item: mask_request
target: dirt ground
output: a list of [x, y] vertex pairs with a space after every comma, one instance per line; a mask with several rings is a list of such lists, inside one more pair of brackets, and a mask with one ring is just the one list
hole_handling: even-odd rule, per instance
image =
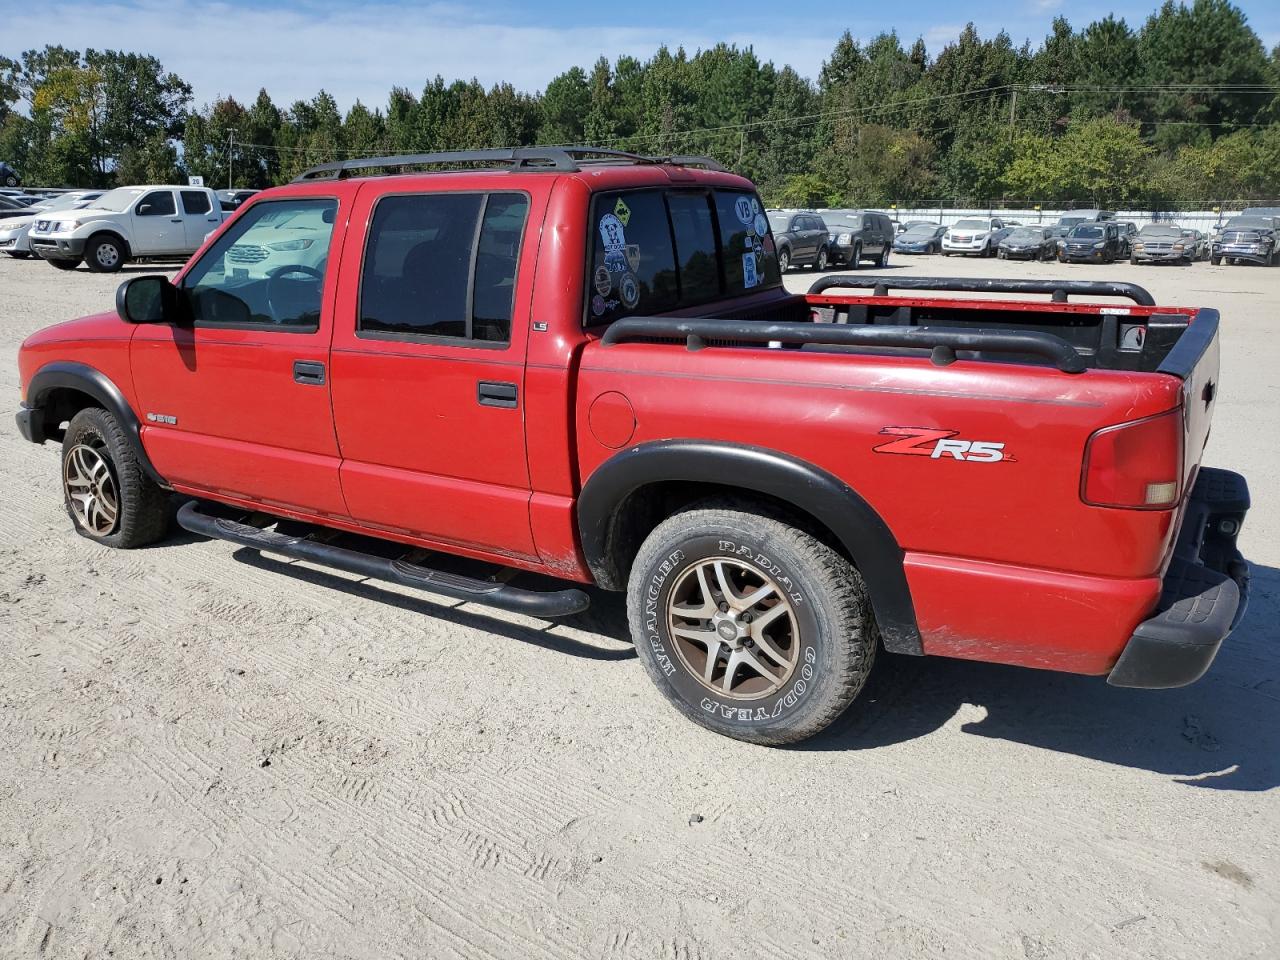
[[[1255, 568], [1250, 613], [1202, 682], [1165, 693], [1110, 689], [1102, 680], [946, 660], [883, 657], [866, 692], [839, 728], [795, 750], [760, 749], [717, 737], [681, 719], [649, 684], [627, 641], [621, 603], [603, 594], [589, 614], [561, 626], [429, 599], [188, 536], [138, 552], [111, 552], [74, 535], [59, 500], [57, 447], [23, 443], [9, 414], [0, 415], [0, 957], [371, 957], [686, 960], [722, 958], [1226, 959], [1280, 956], [1280, 427], [1280, 268], [1072, 266], [897, 258], [891, 273], [1133, 278], [1166, 303], [1217, 306], [1223, 315], [1221, 396], [1207, 462], [1246, 472], [1256, 501], [1241, 540]], [[118, 279], [0, 257], [0, 396], [17, 408], [16, 347], [27, 333], [50, 323], [110, 307]], [[802, 270], [787, 285], [803, 290], [814, 277]]]

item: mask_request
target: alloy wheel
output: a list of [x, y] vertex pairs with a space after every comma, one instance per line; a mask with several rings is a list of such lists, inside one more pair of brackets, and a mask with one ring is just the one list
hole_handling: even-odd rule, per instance
[[720, 697], [739, 700], [756, 700], [769, 696], [783, 687], [797, 666], [801, 646], [797, 617], [784, 591], [769, 575], [754, 565], [737, 558], [715, 557], [700, 561], [686, 571], [672, 589], [667, 604], [668, 629], [682, 664], [702, 685]]
[[76, 444], [67, 453], [64, 463], [64, 489], [76, 519], [85, 529], [98, 536], [108, 536], [116, 527], [119, 516], [119, 499], [114, 475], [106, 458], [96, 449], [85, 444]]

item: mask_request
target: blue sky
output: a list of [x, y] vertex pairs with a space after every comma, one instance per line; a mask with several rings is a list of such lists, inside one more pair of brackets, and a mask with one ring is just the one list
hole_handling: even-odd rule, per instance
[[[1099, 4], [1053, 0], [1016, 0], [980, 4], [925, 0], [897, 5], [780, 3], [776, 0], [742, 0], [721, 4], [695, 4], [664, 0], [586, 4], [560, 0], [520, 4], [498, 1], [469, 5], [453, 2], [424, 4], [314, 0], [210, 3], [199, 0], [61, 0], [55, 2], [8, 0], [0, 25], [0, 54], [14, 56], [22, 50], [54, 42], [73, 47], [120, 48], [152, 53], [194, 85], [197, 104], [228, 94], [248, 100], [264, 85], [280, 105], [327, 88], [344, 109], [357, 99], [380, 107], [393, 84], [416, 90], [437, 73], [448, 79], [477, 77], [486, 84], [507, 80], [523, 90], [540, 90], [550, 78], [575, 64], [589, 67], [600, 54], [648, 57], [662, 43], [692, 50], [722, 41], [753, 46], [759, 56], [814, 78], [844, 28], [862, 40], [895, 28], [906, 44], [921, 35], [935, 53], [971, 19], [985, 36], [1005, 28], [1017, 43], [1027, 38], [1038, 44], [1054, 16], [1062, 12], [1077, 27], [1113, 12], [1138, 27], [1153, 10], [1157, 2]], [[1248, 0], [1239, 4], [1269, 49], [1280, 42], [1280, 1]]]

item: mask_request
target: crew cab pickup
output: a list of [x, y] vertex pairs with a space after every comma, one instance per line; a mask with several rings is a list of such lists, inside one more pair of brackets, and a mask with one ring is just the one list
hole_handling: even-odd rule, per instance
[[175, 278], [136, 276], [119, 287], [115, 310], [36, 332], [20, 349], [20, 430], [31, 442], [61, 441], [61, 488], [74, 530], [97, 543], [134, 548], [165, 536], [175, 494], [181, 527], [208, 536], [441, 595], [545, 617], [574, 615], [590, 602], [583, 584], [626, 592], [631, 635], [645, 669], [674, 706], [709, 729], [756, 743], [790, 743], [823, 730], [858, 696], [880, 646], [893, 653], [949, 656], [1098, 675], [1125, 687], [1170, 687], [1197, 680], [1244, 611], [1249, 569], [1235, 545], [1250, 499], [1239, 474], [1200, 466], [1219, 387], [1219, 315], [1211, 308], [1162, 306], [1133, 284], [843, 276], [818, 280], [806, 296], [783, 289], [768, 218], [751, 183], [702, 158], [651, 158], [600, 150], [528, 149], [337, 162], [247, 200]]
[[73, 211], [67, 210], [36, 219], [29, 232], [30, 250], [60, 269], [74, 269], [83, 261], [94, 272], [114, 272], [133, 259], [185, 259], [201, 247], [206, 237], [223, 222], [223, 210], [215, 194], [208, 187], [124, 186], [103, 194], [90, 207]]

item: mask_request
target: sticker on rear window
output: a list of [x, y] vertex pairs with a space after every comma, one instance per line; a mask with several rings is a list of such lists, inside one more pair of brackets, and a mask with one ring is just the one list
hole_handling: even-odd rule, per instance
[[609, 271], [602, 266], [596, 269], [593, 279], [593, 283], [598, 295], [605, 296], [610, 293], [613, 283]]
[[735, 202], [735, 213], [738, 219], [746, 226], [750, 226], [755, 218], [755, 212], [752, 207], [751, 199], [744, 195], [738, 198]]
[[627, 271], [627, 261], [625, 253], [626, 243], [625, 230], [622, 223], [616, 215], [609, 213], [602, 217], [599, 224], [599, 230], [605, 250], [605, 268], [612, 273], [620, 273]]
[[622, 278], [619, 285], [619, 290], [622, 302], [629, 309], [633, 308], [638, 304], [640, 297], [639, 287], [635, 276], [627, 272]]
[[766, 216], [762, 213], [758, 213], [755, 217], [754, 227], [757, 234], [761, 236], [767, 235], [768, 231], [768, 221]]
[[752, 252], [744, 253], [742, 257], [743, 269], [743, 280], [745, 288], [751, 288], [757, 285], [758, 281], [756, 266], [756, 259], [754, 251]]
[[629, 222], [631, 212], [621, 197], [619, 197], [615, 206], [613, 213], [625, 228]]

